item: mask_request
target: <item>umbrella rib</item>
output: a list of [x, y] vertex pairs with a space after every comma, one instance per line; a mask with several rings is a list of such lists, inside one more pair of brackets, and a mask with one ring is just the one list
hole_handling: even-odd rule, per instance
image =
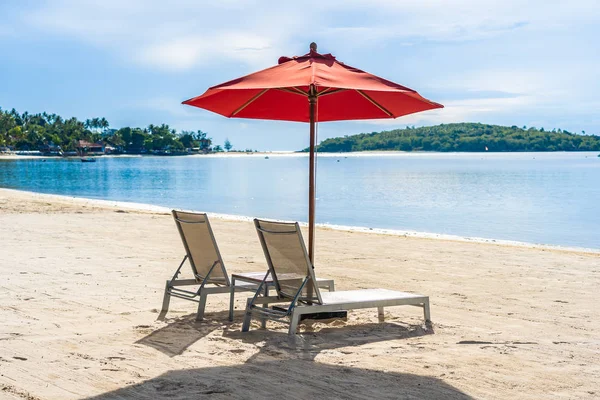
[[293, 89], [297, 92], [305, 96], [308, 96], [308, 94], [309, 93], [305, 92], [297, 87], [292, 87], [292, 89]]
[[390, 117], [394, 117], [392, 113], [390, 112], [384, 107], [375, 101], [361, 90], [356, 90], [357, 92], [374, 105]]
[[334, 89], [330, 87], [317, 94], [317, 97], [321, 97], [321, 96], [333, 94], [348, 90], [350, 89], [339, 88], [335, 89]]
[[326, 88], [319, 93], [317, 89], [317, 96], [324, 94], [332, 90], [334, 88], [332, 87], [328, 87]]
[[[293, 94], [305, 96], [305, 98], [308, 94], [299, 89], [295, 87], [292, 87], [292, 89], [281, 87], [283, 88], [277, 88], [277, 90], [278, 90]], [[291, 90], [294, 89], [296, 90]]]
[[249, 100], [237, 109], [231, 114], [231, 116], [235, 116], [245, 108], [260, 97], [266, 92], [270, 89], [269, 88], [262, 90], [262, 91], [254, 96]]

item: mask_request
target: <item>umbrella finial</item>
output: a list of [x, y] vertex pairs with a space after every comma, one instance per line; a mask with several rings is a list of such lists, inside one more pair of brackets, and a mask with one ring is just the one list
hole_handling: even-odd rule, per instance
[[311, 42], [309, 47], [311, 51], [317, 52], [317, 44], [315, 42]]

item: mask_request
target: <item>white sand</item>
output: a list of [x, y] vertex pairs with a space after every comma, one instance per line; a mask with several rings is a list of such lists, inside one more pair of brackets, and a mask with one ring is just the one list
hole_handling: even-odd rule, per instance
[[[336, 278], [337, 289], [380, 287], [427, 294], [431, 297], [434, 334], [423, 330], [420, 308], [404, 307], [386, 309], [386, 323], [378, 324], [376, 310], [351, 311], [348, 321], [305, 324], [295, 340], [288, 339], [285, 326], [271, 323], [267, 332], [254, 326], [249, 334], [239, 333], [244, 295], [238, 295], [236, 322], [226, 322], [227, 295], [209, 297], [206, 321], [193, 321], [194, 303], [173, 299], [166, 321], [157, 321], [165, 279], [170, 277], [184, 253], [171, 217], [158, 209], [147, 209], [4, 190], [0, 192], [0, 398], [14, 399], [145, 398], [277, 398], [520, 398], [596, 398], [600, 396], [600, 292], [600, 255], [593, 253], [321, 229], [317, 233], [317, 275]], [[215, 218], [211, 221], [229, 272], [258, 271], [267, 269], [252, 223]]]

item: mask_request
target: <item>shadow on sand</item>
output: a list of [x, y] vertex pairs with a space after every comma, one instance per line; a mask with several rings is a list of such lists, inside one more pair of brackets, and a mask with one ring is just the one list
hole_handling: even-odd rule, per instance
[[[247, 333], [240, 333], [240, 322], [229, 323], [225, 312], [207, 314], [204, 321], [196, 322], [193, 314], [171, 320], [168, 324], [136, 342], [152, 347], [172, 357], [181, 354], [192, 344], [217, 330], [221, 330], [223, 339], [257, 346], [257, 351], [244, 364], [169, 371], [161, 375], [143, 382], [90, 398], [96, 400], [121, 399], [154, 399], [158, 398], [183, 399], [208, 397], [242, 399], [283, 398], [295, 399], [318, 398], [345, 399], [470, 399], [471, 397], [437, 378], [405, 373], [378, 371], [347, 366], [326, 364], [314, 360], [321, 351], [391, 340], [399, 340], [433, 334], [431, 327], [393, 323], [370, 323], [361, 325], [324, 327], [319, 324], [319, 332], [310, 332], [313, 327], [309, 321], [301, 335], [289, 336], [286, 332], [257, 329]], [[236, 317], [236, 321], [241, 320], [241, 312]]]
[[141, 383], [89, 398], [93, 400], [134, 399], [156, 399], [160, 398], [179, 399], [192, 399], [208, 397], [218, 399], [264, 399], [271, 398], [304, 399], [311, 398], [346, 399], [471, 399], [471, 397], [439, 379], [411, 374], [385, 372], [324, 364], [306, 360], [293, 359], [276, 361], [250, 362], [246, 364], [171, 371]]
[[227, 321], [227, 313], [223, 312], [209, 314], [203, 321], [195, 321], [196, 313], [190, 314], [180, 317], [169, 319], [162, 319], [162, 321], [167, 321], [167, 325], [154, 331], [148, 335], [134, 343], [145, 345], [153, 348], [171, 357], [181, 354], [191, 345], [218, 329], [223, 329], [228, 325], [222, 321]]

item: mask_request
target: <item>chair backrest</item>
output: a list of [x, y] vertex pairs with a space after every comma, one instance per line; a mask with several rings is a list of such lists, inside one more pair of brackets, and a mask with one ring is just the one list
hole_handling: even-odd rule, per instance
[[279, 296], [294, 299], [297, 295], [300, 300], [322, 304], [321, 295], [317, 287], [312, 264], [309, 259], [299, 225], [297, 223], [277, 222], [254, 219], [255, 226], [277, 291]]
[[226, 285], [230, 285], [229, 278], [209, 222], [208, 216], [204, 213], [195, 213], [173, 210], [172, 213], [185, 249], [190, 264], [197, 280], [209, 283]]

